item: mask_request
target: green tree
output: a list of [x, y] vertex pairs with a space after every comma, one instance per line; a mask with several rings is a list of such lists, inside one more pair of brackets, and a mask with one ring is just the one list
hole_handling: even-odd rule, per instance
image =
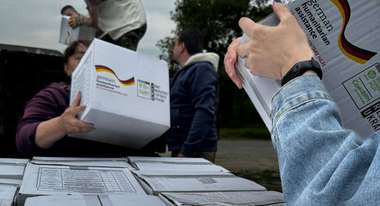
[[[259, 126], [263, 126], [261, 119], [252, 105], [249, 99], [243, 91], [237, 89], [229, 79], [224, 71], [223, 60], [226, 51], [229, 44], [233, 39], [242, 35], [242, 32], [238, 25], [239, 18], [247, 16], [257, 21], [265, 17], [271, 12], [271, 8], [266, 4], [267, 0], [261, 0], [253, 2], [249, 0], [176, 0], [175, 5], [175, 10], [171, 12], [171, 19], [175, 21], [177, 26], [173, 34], [186, 28], [198, 28], [204, 35], [204, 48], [208, 51], [217, 53], [221, 58], [219, 66], [220, 95], [219, 114], [219, 126], [224, 127]], [[174, 37], [166, 37], [158, 42], [157, 45], [161, 50], [161, 57], [171, 63], [171, 73], [175, 72], [174, 62], [170, 62], [172, 48], [174, 44]]]

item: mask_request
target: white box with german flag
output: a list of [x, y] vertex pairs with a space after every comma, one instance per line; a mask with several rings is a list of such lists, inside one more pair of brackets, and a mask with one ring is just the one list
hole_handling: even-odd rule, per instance
[[79, 91], [81, 94], [81, 104], [87, 108], [78, 116], [82, 121], [93, 123], [96, 129], [90, 133], [73, 135], [75, 137], [139, 149], [164, 133], [170, 126], [170, 110], [169, 77], [167, 63], [106, 42], [96, 39], [95, 38], [72, 75], [70, 103], [72, 103]]
[[[323, 76], [323, 82], [332, 97], [339, 107], [344, 126], [353, 130], [365, 137], [380, 129], [380, 33], [380, 1], [376, 0], [297, 0], [288, 4], [288, 7], [306, 34], [322, 68]], [[281, 88], [280, 82], [254, 76], [245, 68], [243, 59], [239, 59], [239, 71], [243, 78], [243, 86], [270, 131], [272, 127], [270, 117], [272, 96]], [[277, 25], [278, 19], [272, 14], [260, 23], [268, 25]], [[242, 42], [246, 41], [247, 36], [243, 35]]]

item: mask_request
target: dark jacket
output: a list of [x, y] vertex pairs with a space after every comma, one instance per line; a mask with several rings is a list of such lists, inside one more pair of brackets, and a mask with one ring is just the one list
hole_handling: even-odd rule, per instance
[[69, 104], [70, 89], [68, 85], [64, 83], [53, 83], [36, 94], [27, 104], [25, 108], [23, 117], [19, 122], [16, 133], [16, 144], [19, 154], [26, 156], [75, 156], [98, 157], [124, 157], [127, 155], [152, 155], [153, 152], [139, 150], [139, 151], [113, 145], [86, 140], [83, 140], [66, 136], [58, 141], [49, 149], [42, 149], [37, 146], [35, 142], [35, 135], [37, 127], [41, 122], [51, 119], [60, 115], [68, 108]]
[[216, 114], [218, 103], [217, 91], [218, 85], [217, 69], [219, 57], [215, 54], [211, 53], [203, 53], [192, 56], [181, 70], [179, 70], [171, 80], [170, 102], [171, 108], [171, 128], [168, 133], [167, 140], [170, 151], [179, 151], [186, 156], [192, 156], [192, 154], [199, 152], [215, 152], [217, 149], [217, 143]]

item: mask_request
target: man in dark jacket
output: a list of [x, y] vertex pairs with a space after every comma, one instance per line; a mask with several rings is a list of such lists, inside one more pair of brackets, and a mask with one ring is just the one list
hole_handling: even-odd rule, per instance
[[197, 157], [202, 157], [214, 161], [217, 148], [217, 143], [216, 114], [218, 102], [217, 92], [218, 82], [217, 72], [219, 57], [216, 53], [201, 53], [201, 36], [198, 31], [186, 30], [179, 33], [173, 51], [173, 59], [182, 67], [171, 80], [171, 90], [170, 94], [171, 102], [171, 128], [168, 133], [168, 143], [169, 149], [172, 153], [172, 156]]

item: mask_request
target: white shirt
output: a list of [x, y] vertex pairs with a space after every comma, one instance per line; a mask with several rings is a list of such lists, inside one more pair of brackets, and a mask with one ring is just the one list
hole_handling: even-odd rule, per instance
[[135, 29], [139, 28], [146, 23], [146, 17], [144, 8], [142, 4], [141, 0], [107, 0], [98, 4], [96, 7], [98, 26], [104, 33], [102, 36], [109, 34], [112, 39], [116, 40], [126, 33]]

